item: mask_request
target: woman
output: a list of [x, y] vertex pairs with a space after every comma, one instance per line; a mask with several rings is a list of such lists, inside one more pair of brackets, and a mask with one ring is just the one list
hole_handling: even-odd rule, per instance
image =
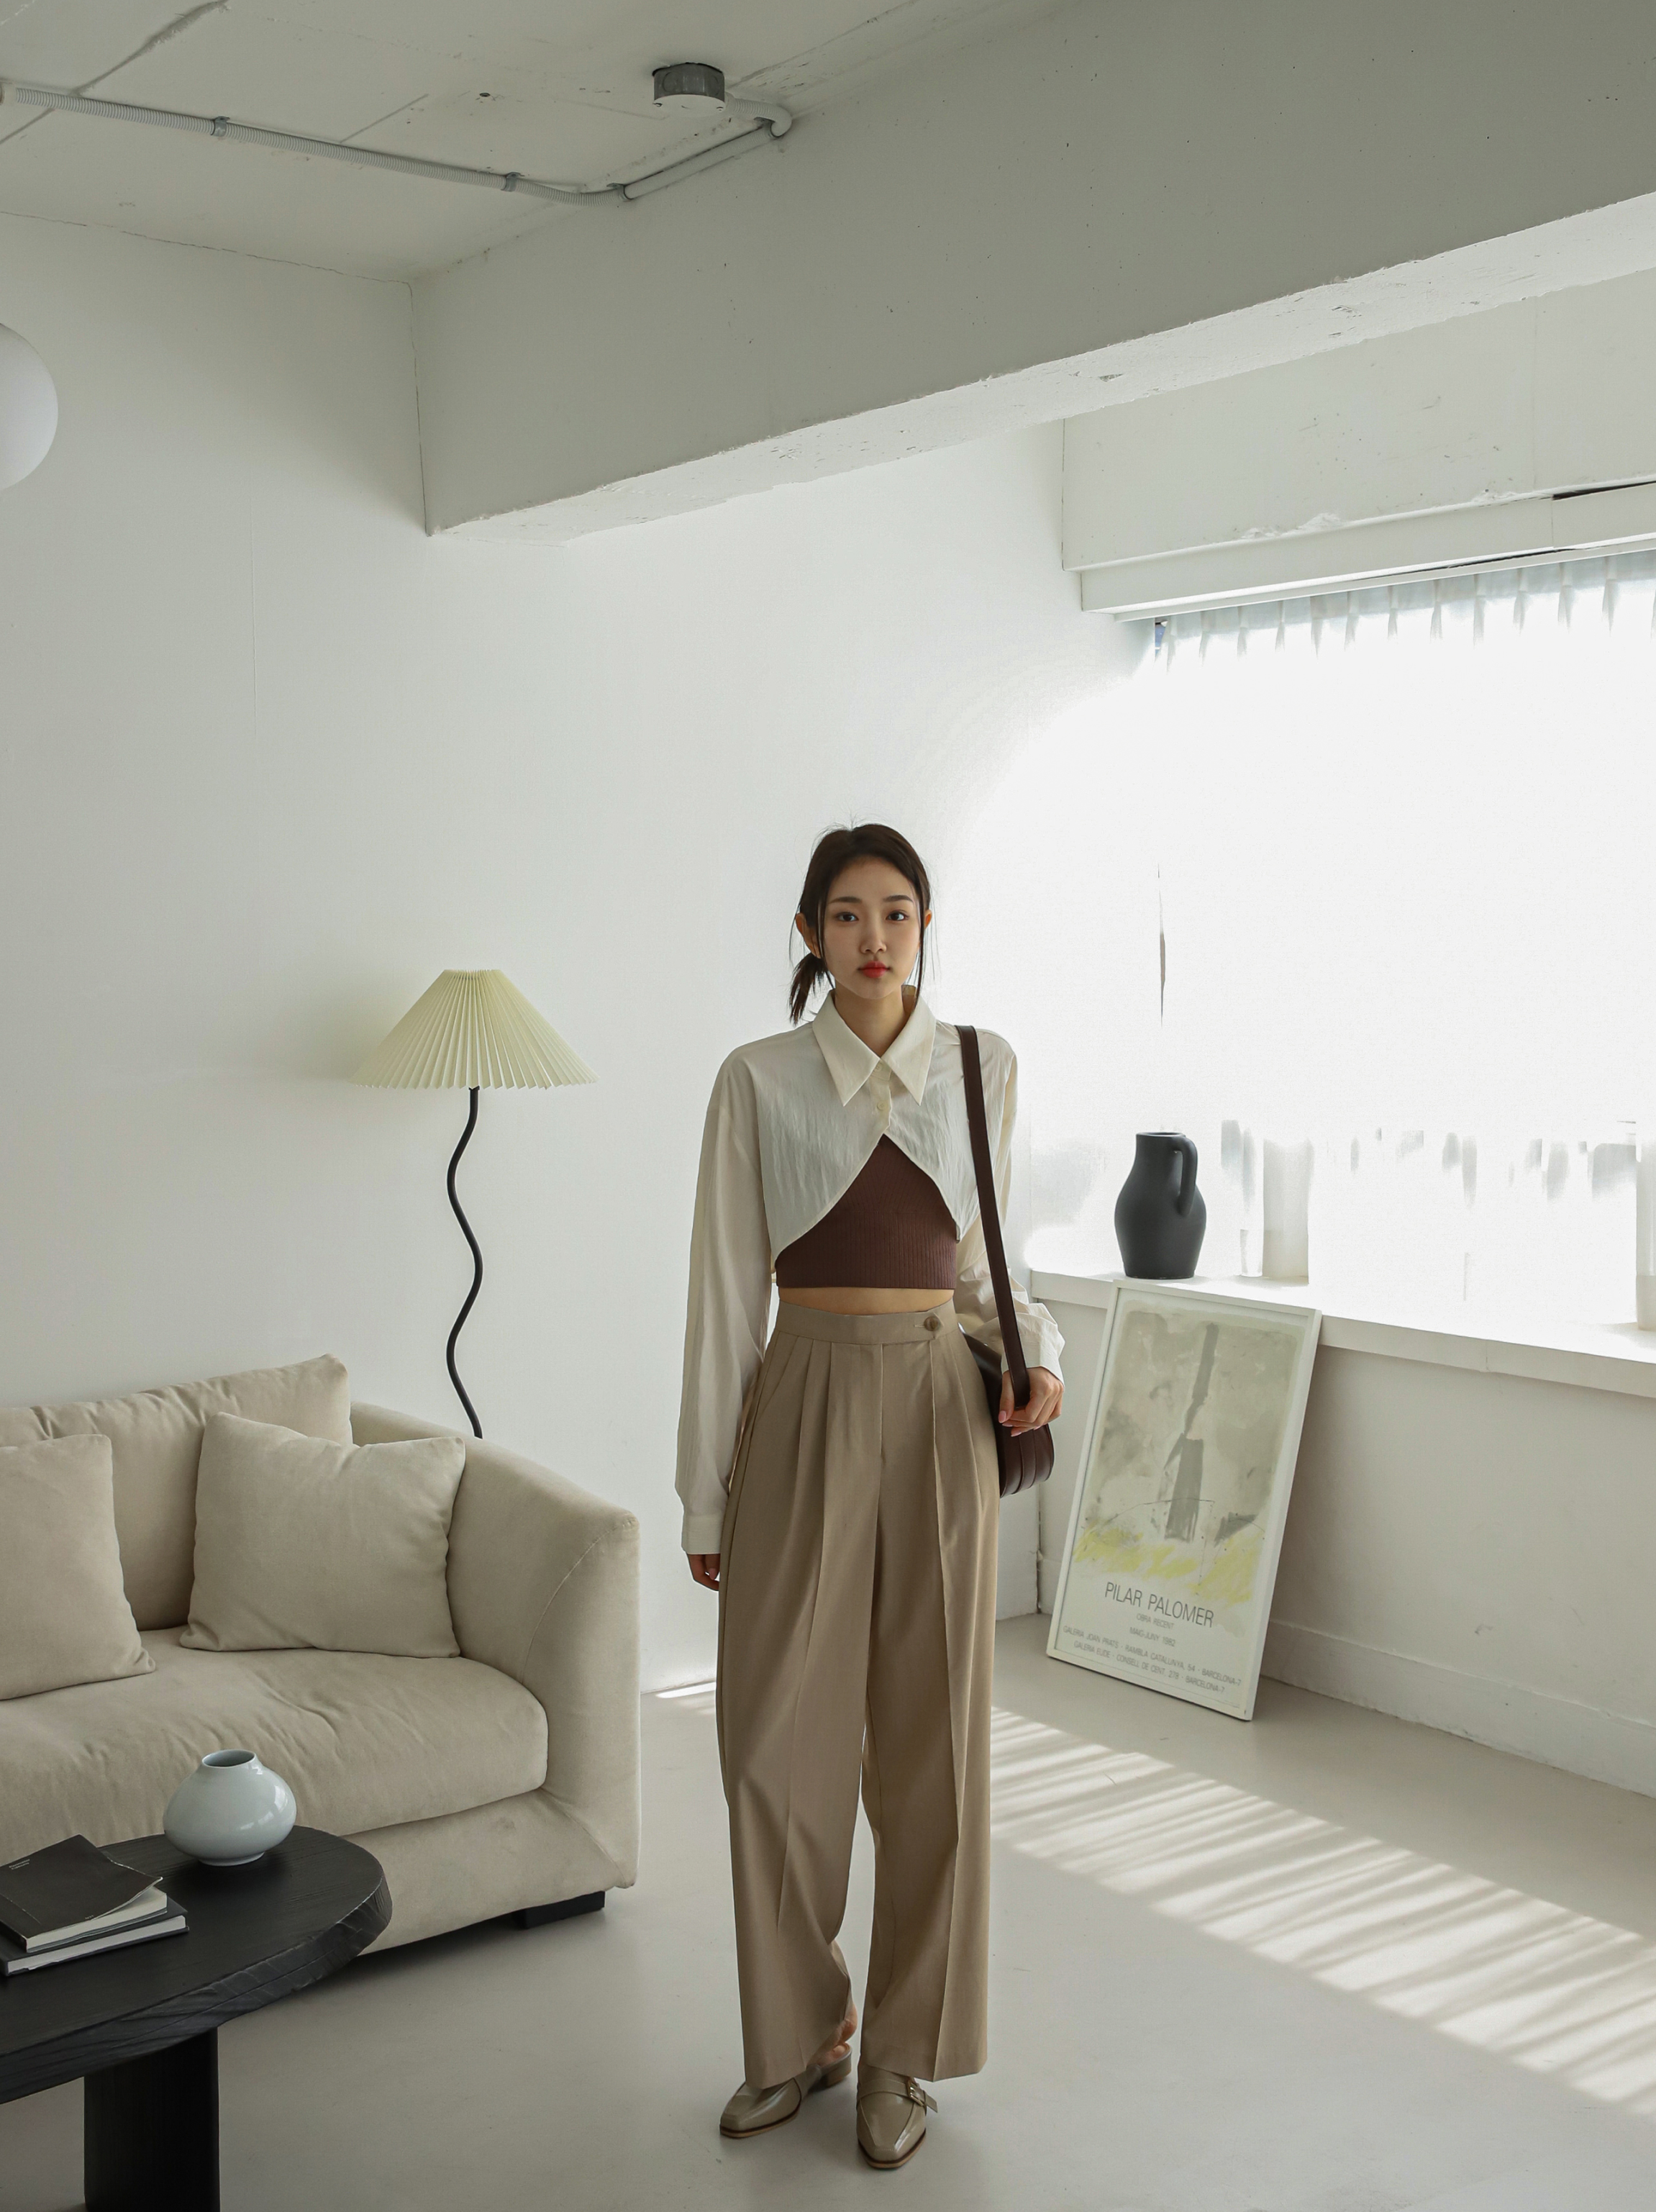
[[[989, 1746], [998, 1497], [994, 1440], [979, 1370], [958, 1326], [1000, 1347], [973, 1170], [959, 1039], [919, 996], [931, 894], [920, 858], [897, 831], [873, 824], [829, 833], [813, 853], [795, 921], [807, 950], [792, 976], [792, 1030], [739, 1048], [721, 1066], [707, 1117], [695, 1218], [677, 1481], [692, 1577], [719, 1596], [719, 1727], [730, 1818], [746, 2077], [720, 2119], [726, 2136], [744, 2137], [794, 2117], [810, 2091], [845, 2079], [857, 2016], [837, 1936], [844, 1912], [859, 1774], [876, 1851], [874, 1917], [858, 2082], [857, 2140], [877, 2166], [901, 2166], [919, 2145], [932, 2104], [919, 2082], [977, 2071], [986, 2063]], [[1022, 1411], [1004, 1381], [999, 1419], [1017, 1429], [1049, 1422], [1061, 1405], [1058, 1331], [1044, 1310], [1015, 1292], [1033, 1389]], [[1004, 1040], [982, 1035], [983, 1082], [1003, 1208], [1015, 1110], [1015, 1060]], [[796, 1026], [822, 980], [833, 988], [809, 1028]], [[766, 1349], [773, 1275], [779, 1305]]]

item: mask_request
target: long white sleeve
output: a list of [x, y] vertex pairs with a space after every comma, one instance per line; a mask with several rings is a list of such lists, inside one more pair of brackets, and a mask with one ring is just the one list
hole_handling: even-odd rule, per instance
[[[958, 1244], [954, 1310], [966, 1333], [1005, 1354], [987, 1255], [980, 1211], [974, 1218]], [[1009, 1271], [1019, 1334], [1029, 1367], [1042, 1366], [1058, 1376], [1064, 1338], [1046, 1309], [1029, 1298], [1027, 1291]], [[1006, 1218], [1010, 1191], [1011, 1146], [1016, 1111], [1016, 1063], [1009, 1048], [999, 1044], [1008, 1064], [998, 1129], [990, 1127], [995, 1187], [1002, 1223]], [[984, 1035], [979, 1042], [986, 1055], [998, 1041]], [[992, 1100], [992, 1079], [986, 1086]]]
[[757, 1113], [750, 1071], [735, 1054], [719, 1069], [706, 1119], [694, 1216], [681, 1412], [678, 1432], [676, 1486], [683, 1508], [682, 1548], [690, 1554], [719, 1552], [727, 1488], [744, 1399], [762, 1359], [771, 1297], [772, 1262], [761, 1181]]

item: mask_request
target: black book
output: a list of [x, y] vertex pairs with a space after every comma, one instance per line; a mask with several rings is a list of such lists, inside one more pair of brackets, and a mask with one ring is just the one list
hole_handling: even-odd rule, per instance
[[64, 1939], [87, 1923], [121, 1911], [152, 1886], [152, 1877], [121, 1864], [78, 1834], [0, 1866], [0, 1930], [27, 1949]]
[[168, 1901], [164, 1911], [148, 1918], [28, 1952], [10, 1937], [0, 1934], [0, 1978], [6, 1978], [76, 1959], [186, 1932], [187, 1920], [184, 1909]]

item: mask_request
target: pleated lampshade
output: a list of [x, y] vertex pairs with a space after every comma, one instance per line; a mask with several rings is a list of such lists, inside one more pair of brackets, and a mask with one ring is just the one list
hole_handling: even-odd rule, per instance
[[445, 970], [361, 1066], [351, 1079], [359, 1084], [379, 1087], [553, 1087], [595, 1082], [597, 1076], [506, 976], [497, 970]]

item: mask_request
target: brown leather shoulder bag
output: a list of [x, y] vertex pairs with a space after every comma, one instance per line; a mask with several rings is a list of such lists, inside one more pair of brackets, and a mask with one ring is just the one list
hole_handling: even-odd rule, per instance
[[[986, 1251], [998, 1319], [1016, 1407], [1028, 1405], [1031, 1391], [1030, 1375], [1016, 1325], [1016, 1315], [1006, 1264], [989, 1145], [979, 1041], [974, 1027], [959, 1026], [967, 1112]], [[1014, 1432], [998, 1421], [1003, 1380], [1001, 1358], [990, 1346], [968, 1335], [967, 1340], [982, 1376], [996, 1441], [1000, 1492], [1004, 1497], [1028, 1489], [1051, 1474], [1055, 1450], [1049, 1426]]]

